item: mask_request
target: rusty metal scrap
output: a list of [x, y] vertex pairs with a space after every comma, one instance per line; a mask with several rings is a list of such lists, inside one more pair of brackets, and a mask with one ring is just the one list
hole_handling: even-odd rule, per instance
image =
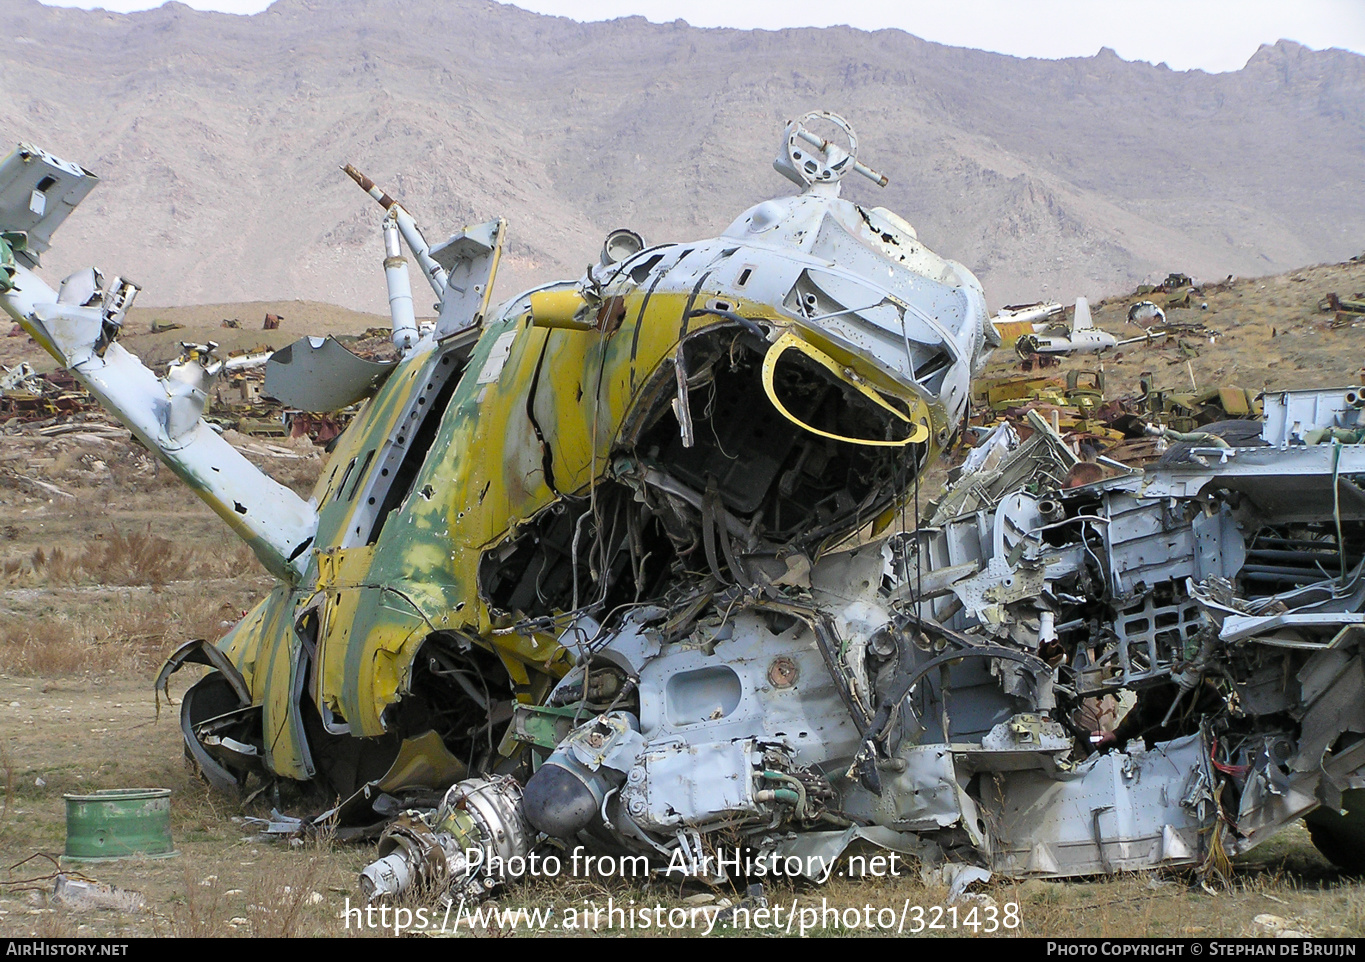
[[1166, 449], [1165, 442], [1152, 442], [1148, 431], [1149, 425], [1185, 433], [1213, 423], [1258, 417], [1262, 404], [1252, 392], [1236, 386], [1213, 387], [1193, 392], [1155, 391], [1150, 373], [1142, 374], [1142, 389], [1139, 395], [1111, 398], [1106, 395], [1104, 372], [1072, 370], [1063, 376], [1016, 375], [976, 380], [973, 387], [974, 405], [973, 430], [979, 435], [1000, 419], [1010, 422], [1025, 438], [1033, 431], [1024, 420], [1030, 411], [1039, 413], [1073, 448], [1092, 460], [1102, 455], [1138, 467], [1160, 456]]
[[1362, 295], [1355, 295], [1356, 299], [1349, 299], [1341, 298], [1334, 292], [1328, 294], [1319, 304], [1319, 310], [1341, 313], [1356, 314], [1365, 314], [1365, 299], [1360, 299]]

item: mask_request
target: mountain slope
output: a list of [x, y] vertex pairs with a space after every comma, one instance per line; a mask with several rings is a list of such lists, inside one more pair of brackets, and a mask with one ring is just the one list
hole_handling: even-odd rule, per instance
[[135, 15], [43, 7], [32, 0], [0, 0], [0, 136], [32, 141], [99, 174], [104, 182], [59, 234], [48, 264], [59, 274], [93, 262], [142, 282], [146, 304], [299, 297], [383, 310], [379, 209], [335, 169], [351, 161], [409, 207], [434, 240], [465, 223], [505, 215], [512, 229], [499, 292], [583, 270], [609, 229], [630, 225], [652, 242], [712, 236], [747, 206], [787, 189], [770, 167], [782, 122], [808, 109], [835, 109], [859, 129], [862, 158], [892, 178], [888, 189], [849, 183], [850, 195], [902, 212], [932, 247], [978, 271], [992, 303], [1117, 290], [1176, 268], [1200, 277], [1265, 273], [1350, 256], [1365, 246], [1365, 56], [1282, 43], [1262, 48], [1241, 72], [1213, 75], [1124, 62], [1111, 52], [1065, 61], [1027, 60], [931, 44], [901, 32], [838, 28], [751, 32], [650, 24], [639, 17], [587, 25], [478, 0], [282, 0], [253, 18], [198, 12], [176, 3]]

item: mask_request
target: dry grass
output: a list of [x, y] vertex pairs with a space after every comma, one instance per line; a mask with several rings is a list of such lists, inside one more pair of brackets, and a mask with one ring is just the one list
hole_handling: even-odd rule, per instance
[[149, 523], [143, 531], [124, 532], [112, 525], [105, 531], [92, 532], [90, 540], [73, 548], [37, 546], [26, 558], [10, 558], [0, 567], [9, 583], [43, 584], [52, 587], [82, 584], [121, 586], [161, 586], [173, 581], [233, 578], [250, 572], [256, 563], [249, 549], [239, 542], [210, 546], [194, 543], [177, 542], [153, 533]]
[[14, 766], [5, 747], [0, 743], [0, 778], [3, 782], [4, 795], [0, 802], [0, 838], [4, 837], [8, 830], [8, 825], [10, 810], [10, 802], [14, 792]]
[[95, 446], [64, 437], [6, 436], [6, 451], [23, 472], [78, 495], [48, 497], [0, 473], [0, 643], [0, 672], [57, 677], [112, 670], [144, 673], [155, 669], [165, 655], [189, 638], [216, 638], [262, 595], [269, 581], [251, 552], [166, 469], [133, 443], [105, 439]]
[[204, 602], [203, 596], [192, 592], [157, 592], [145, 590], [124, 592], [112, 598], [102, 591], [97, 598], [76, 598], [62, 611], [60, 594], [54, 600], [59, 603], [37, 617], [29, 614], [0, 614], [0, 672], [57, 677], [99, 670], [142, 672], [155, 668], [179, 643], [192, 638], [217, 639], [241, 613], [239, 609]]
[[157, 920], [159, 929], [164, 924], [165, 930], [157, 935], [192, 938], [224, 938], [236, 934], [235, 927], [229, 924], [234, 907], [228, 904], [225, 894], [226, 889], [214, 876], [199, 877], [198, 866], [184, 865], [181, 879], [184, 891], [174, 899], [166, 917]]
[[202, 865], [184, 865], [182, 875], [182, 893], [173, 898], [169, 913], [155, 920], [157, 927], [173, 937], [208, 938], [247, 936], [259, 938], [287, 938], [337, 935], [337, 921], [329, 909], [318, 909], [328, 900], [318, 888], [327, 888], [326, 870], [333, 857], [329, 842], [291, 853], [284, 863], [255, 873], [243, 888], [235, 888], [214, 874], [202, 874]]

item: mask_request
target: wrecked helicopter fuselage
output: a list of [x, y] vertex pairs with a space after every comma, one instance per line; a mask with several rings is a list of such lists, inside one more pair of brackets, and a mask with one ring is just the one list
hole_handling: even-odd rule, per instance
[[[547, 837], [644, 855], [664, 866], [722, 832], [760, 856], [828, 860], [857, 840], [920, 856], [970, 858], [1006, 874], [1055, 876], [1200, 862], [1216, 850], [1241, 851], [1314, 808], [1343, 809], [1342, 793], [1364, 787], [1365, 680], [1358, 651], [1365, 601], [1360, 391], [1317, 392], [1269, 403], [1261, 435], [1205, 433], [1142, 474], [1110, 462], [1100, 481], [1074, 472], [1076, 457], [1040, 418], [1023, 442], [1003, 429], [969, 461], [959, 482], [920, 518], [919, 474], [962, 425], [973, 372], [995, 339], [975, 277], [924, 248], [898, 215], [841, 199], [841, 178], [854, 171], [882, 179], [856, 160], [856, 138], [838, 117], [812, 114], [788, 126], [776, 166], [803, 191], [756, 205], [714, 240], [647, 247], [631, 231], [615, 231], [586, 275], [490, 306], [504, 223], [479, 224], [430, 247], [407, 211], [353, 169], [347, 172], [381, 203], [396, 365], [365, 364], [331, 343], [303, 340], [272, 358], [267, 385], [316, 411], [370, 398], [338, 443], [310, 502], [263, 477], [198, 417], [217, 361], [189, 359], [157, 379], [116, 342], [134, 286], [82, 271], [53, 291], [32, 272], [53, 230], [93, 184], [93, 175], [27, 147], [0, 164], [5, 309], [109, 406], [248, 542], [281, 584], [219, 642], [190, 641], [169, 659], [159, 681], [188, 661], [211, 667], [180, 705], [187, 748], [213, 785], [235, 791], [256, 777], [313, 781], [344, 801], [328, 815], [356, 825], [398, 813], [364, 882], [371, 895], [399, 890], [427, 872], [487, 888], [501, 879], [467, 854], [522, 855]], [[415, 321], [402, 241], [441, 301], [433, 326]], [[1126, 692], [1137, 700], [1114, 732], [1103, 720]], [[836, 143], [810, 131], [833, 124]]]

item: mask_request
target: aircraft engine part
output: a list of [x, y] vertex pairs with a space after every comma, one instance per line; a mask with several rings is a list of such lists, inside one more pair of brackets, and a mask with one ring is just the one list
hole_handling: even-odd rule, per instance
[[521, 788], [513, 778], [505, 777], [494, 779], [475, 778], [462, 781], [451, 787], [440, 806], [432, 813], [405, 812], [386, 829], [379, 843], [380, 858], [361, 871], [360, 886], [367, 900], [374, 901], [399, 894], [419, 884], [433, 891], [456, 890], [475, 899], [504, 882], [529, 853], [533, 837], [521, 813]]

